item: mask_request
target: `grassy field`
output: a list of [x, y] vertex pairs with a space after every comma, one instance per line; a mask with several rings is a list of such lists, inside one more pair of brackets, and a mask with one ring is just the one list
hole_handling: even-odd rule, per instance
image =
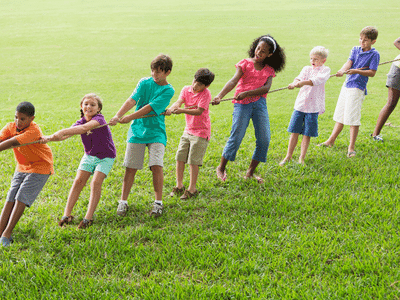
[[[399, 128], [383, 128], [384, 143], [373, 143], [369, 137], [375, 125], [376, 119], [387, 98], [386, 75], [391, 65], [383, 65], [368, 83], [368, 95], [363, 105], [362, 124], [356, 146], [357, 155], [353, 160], [345, 157], [350, 134], [346, 126], [333, 149], [320, 149], [314, 146], [328, 137], [334, 125], [332, 117], [343, 78], [331, 78], [326, 85], [326, 113], [319, 117], [319, 138], [312, 139], [305, 166], [292, 163], [282, 168], [277, 163], [285, 156], [289, 135], [286, 131], [298, 90], [272, 93], [268, 97], [272, 136], [267, 163], [259, 166], [259, 173], [266, 181], [261, 185], [242, 179], [254, 149], [254, 131], [250, 125], [235, 162], [228, 165], [228, 182], [217, 182], [215, 170], [231, 128], [232, 103], [226, 102], [211, 108], [212, 137], [199, 178], [200, 196], [191, 202], [167, 197], [175, 182], [175, 153], [184, 125], [183, 115], [166, 117], [168, 139], [164, 172], [165, 215], [157, 219], [150, 218], [147, 213], [153, 200], [151, 172], [146, 169], [138, 173], [129, 201], [131, 209], [125, 218], [117, 218], [116, 211], [124, 170], [122, 166], [128, 125], [119, 125], [111, 129], [118, 152], [117, 161], [103, 186], [103, 194], [95, 216], [95, 225], [84, 231], [76, 231], [76, 225], [86, 212], [90, 187], [85, 188], [75, 209], [76, 224], [61, 230], [56, 224], [61, 215], [83, 151], [79, 136], [51, 145], [54, 154], [56, 174], [52, 176], [33, 206], [27, 210], [14, 230], [14, 244], [8, 249], [0, 249], [0, 299], [7, 299], [373, 299], [400, 299], [399, 238]], [[252, 39], [267, 33], [272, 34], [287, 52], [287, 67], [274, 79], [273, 89], [287, 86], [309, 61], [309, 52], [314, 46], [323, 45], [331, 51], [326, 64], [334, 73], [344, 64], [352, 47], [358, 44], [359, 30], [368, 25], [376, 26], [380, 32], [376, 46], [381, 55], [381, 62], [391, 60], [399, 54], [392, 42], [398, 37], [398, 0], [367, 1], [245, 1], [151, 1], [62, 0], [0, 1], [0, 118], [2, 126], [13, 120], [15, 106], [22, 101], [30, 101], [37, 107], [36, 119], [45, 135], [69, 126], [79, 118], [79, 101], [85, 93], [96, 92], [104, 101], [103, 114], [109, 120], [129, 96], [140, 78], [150, 75], [150, 62], [158, 53], [167, 53], [174, 59], [174, 67], [168, 81], [175, 87], [175, 102], [182, 87], [191, 83], [195, 70], [208, 66], [217, 76], [210, 89], [215, 96], [235, 71], [234, 64], [244, 58]], [[0, 153], [1, 166], [0, 199], [5, 199], [15, 166], [12, 150]], [[399, 115], [395, 110], [389, 121], [400, 125]]]

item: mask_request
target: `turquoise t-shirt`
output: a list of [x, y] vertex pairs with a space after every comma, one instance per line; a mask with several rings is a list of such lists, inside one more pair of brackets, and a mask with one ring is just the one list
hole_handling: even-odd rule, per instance
[[136, 111], [148, 104], [152, 107], [152, 111], [147, 115], [156, 115], [156, 116], [138, 119], [133, 120], [129, 129], [128, 134], [127, 142], [132, 143], [144, 144], [151, 143], [162, 143], [166, 146], [167, 139], [165, 127], [165, 116], [160, 114], [167, 108], [175, 92], [171, 84], [163, 85], [156, 84], [152, 77], [141, 78], [131, 96], [132, 99], [136, 101]]

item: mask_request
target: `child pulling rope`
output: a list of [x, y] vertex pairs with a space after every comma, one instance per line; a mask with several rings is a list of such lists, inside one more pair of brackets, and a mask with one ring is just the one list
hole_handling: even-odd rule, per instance
[[[33, 144], [42, 142], [39, 140], [37, 141], [36, 141], [11, 147], [10, 149], [18, 147], [27, 146]], [[91, 134], [93, 129], [94, 130], [109, 125], [109, 123], [95, 127], [87, 132], [87, 135]], [[283, 90], [288, 89], [288, 86], [280, 88], [268, 92], [268, 94], [279, 91]], [[382, 65], [392, 63], [400, 60], [400, 59], [397, 59], [393, 60], [380, 63], [379, 65]], [[143, 118], [147, 118], [157, 116], [156, 114], [149, 114], [151, 115], [147, 115], [140, 117]], [[226, 101], [230, 101], [234, 99], [235, 98], [228, 98], [226, 99], [222, 99], [221, 102]], [[186, 109], [193, 109], [197, 107], [198, 106], [188, 106], [190, 107], [186, 107]], [[329, 76], [329, 78], [335, 77], [337, 75], [335, 74]], [[165, 113], [161, 113], [160, 115], [165, 115]], [[394, 126], [392, 125], [392, 127], [396, 127]], [[386, 125], [389, 126], [391, 125]]]

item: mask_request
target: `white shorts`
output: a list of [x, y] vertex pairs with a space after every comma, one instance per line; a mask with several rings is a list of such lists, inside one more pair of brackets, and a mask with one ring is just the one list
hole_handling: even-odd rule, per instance
[[365, 92], [357, 88], [346, 88], [344, 83], [341, 90], [337, 103], [333, 118], [334, 121], [341, 123], [345, 125], [360, 126], [361, 124], [361, 109], [363, 101], [365, 97]]
[[127, 143], [127, 145], [124, 162], [124, 166], [128, 168], [137, 169], [143, 169], [145, 150], [147, 146], [149, 150], [149, 167], [156, 165], [163, 167], [163, 157], [165, 152], [165, 148], [164, 144], [160, 143], [139, 144], [135, 143]]

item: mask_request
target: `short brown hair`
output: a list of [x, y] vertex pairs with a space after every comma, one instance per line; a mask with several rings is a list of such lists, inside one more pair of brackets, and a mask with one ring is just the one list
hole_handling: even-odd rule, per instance
[[157, 70], [159, 69], [165, 72], [171, 71], [172, 69], [173, 64], [172, 59], [167, 55], [161, 54], [156, 57], [155, 57], [151, 63], [151, 69], [153, 70]]
[[215, 75], [209, 69], [205, 68], [201, 68], [196, 72], [194, 77], [195, 81], [199, 82], [207, 86], [208, 86], [213, 82]]
[[366, 26], [368, 27], [363, 28], [361, 32], [360, 31], [360, 35], [364, 35], [365, 36], [369, 39], [372, 40], [376, 40], [378, 36], [378, 31], [375, 27], [371, 26]]

